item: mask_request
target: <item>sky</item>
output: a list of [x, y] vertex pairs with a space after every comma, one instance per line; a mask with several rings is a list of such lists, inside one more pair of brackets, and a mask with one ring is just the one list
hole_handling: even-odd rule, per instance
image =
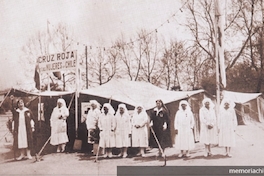
[[[65, 23], [73, 30], [76, 41], [86, 45], [97, 45], [99, 41], [103, 41], [103, 45], [110, 46], [122, 33], [127, 39], [132, 38], [136, 39], [136, 34], [140, 29], [144, 29], [152, 31], [158, 28], [158, 33], [163, 36], [166, 40], [184, 38], [184, 33], [180, 27], [179, 23], [184, 19], [182, 13], [179, 9], [182, 5], [181, 0], [134, 0], [132, 1], [124, 0], [38, 0], [0, 0], [0, 29], [1, 37], [0, 42], [1, 60], [0, 68], [1, 72], [0, 77], [0, 90], [7, 88], [14, 87], [19, 80], [24, 79], [22, 75], [24, 68], [19, 65], [18, 60], [23, 56], [22, 47], [27, 43], [28, 39], [39, 31], [46, 31], [48, 20], [51, 28], [59, 23]], [[162, 23], [166, 22], [168, 18], [172, 18], [169, 22], [160, 27]], [[33, 82], [33, 74], [32, 78], [28, 78], [25, 82]], [[176, 13], [174, 18], [170, 17]]]

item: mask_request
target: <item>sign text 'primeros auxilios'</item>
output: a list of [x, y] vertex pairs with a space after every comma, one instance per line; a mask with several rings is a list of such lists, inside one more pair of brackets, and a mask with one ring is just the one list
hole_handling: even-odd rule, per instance
[[38, 60], [40, 72], [44, 73], [45, 72], [52, 72], [76, 68], [76, 64], [77, 52], [75, 51], [71, 51], [67, 52], [59, 53], [55, 54], [51, 54], [46, 56], [42, 56], [38, 57]]

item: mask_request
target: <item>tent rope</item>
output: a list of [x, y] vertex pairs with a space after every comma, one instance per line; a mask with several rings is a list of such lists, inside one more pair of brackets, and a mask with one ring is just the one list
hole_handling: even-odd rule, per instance
[[74, 98], [75, 94], [73, 94], [69, 104], [68, 108], [69, 110], [71, 106]]
[[1, 107], [6, 98], [7, 98], [11, 91], [11, 89], [10, 89], [4, 98], [4, 100], [0, 103], [0, 107]]

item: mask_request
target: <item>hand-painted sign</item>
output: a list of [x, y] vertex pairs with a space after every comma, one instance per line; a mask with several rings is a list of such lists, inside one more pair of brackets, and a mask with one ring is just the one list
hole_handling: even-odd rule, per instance
[[46, 56], [40, 56], [37, 61], [39, 65], [39, 70], [41, 73], [50, 72], [60, 71], [65, 70], [72, 69], [76, 68], [77, 52], [75, 51], [69, 51], [67, 52], [59, 53], [55, 54], [51, 54]]

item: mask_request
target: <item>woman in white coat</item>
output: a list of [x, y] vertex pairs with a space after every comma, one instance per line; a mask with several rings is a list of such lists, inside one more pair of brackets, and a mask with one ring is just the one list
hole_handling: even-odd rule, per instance
[[87, 116], [85, 118], [86, 125], [88, 132], [88, 139], [87, 141], [88, 145], [88, 149], [90, 153], [93, 147], [93, 144], [98, 144], [99, 138], [99, 132], [98, 123], [99, 117], [101, 113], [100, 108], [101, 105], [95, 100], [92, 100], [90, 101], [91, 105], [91, 109], [89, 109]]
[[115, 147], [115, 134], [114, 134], [116, 127], [116, 123], [114, 115], [115, 112], [113, 108], [109, 103], [105, 103], [102, 108], [102, 112], [99, 118], [98, 126], [100, 130], [100, 134], [99, 147], [105, 149], [105, 153], [104, 157], [106, 158], [107, 157], [111, 158], [112, 156], [112, 148]]
[[64, 152], [65, 150], [66, 143], [69, 141], [67, 134], [67, 127], [66, 120], [69, 115], [69, 111], [67, 107], [66, 108], [66, 103], [64, 99], [60, 98], [57, 101], [57, 105], [53, 110], [50, 120], [51, 130], [51, 137], [50, 144], [56, 146], [57, 146], [57, 152]]
[[188, 102], [184, 100], [182, 100], [179, 104], [179, 109], [176, 114], [175, 118], [174, 125], [176, 131], [175, 148], [181, 150], [181, 153], [177, 156], [181, 157], [185, 155], [187, 157], [189, 157], [190, 156], [189, 151], [195, 147], [194, 140], [193, 132], [194, 124], [194, 118], [193, 114], [191, 110]]
[[226, 151], [225, 155], [230, 157], [232, 156], [230, 153], [231, 147], [235, 147], [235, 132], [237, 125], [237, 118], [236, 113], [234, 107], [235, 107], [235, 103], [232, 101], [227, 99], [223, 99], [220, 106], [220, 110], [218, 122], [219, 134], [219, 146], [221, 146], [225, 147]]
[[132, 119], [132, 147], [139, 147], [141, 156], [144, 157], [145, 155], [145, 148], [148, 147], [148, 132], [147, 130], [148, 116], [142, 105], [140, 105], [135, 108], [134, 113]]
[[118, 107], [118, 109], [115, 116], [116, 120], [116, 127], [115, 134], [116, 148], [121, 148], [121, 152], [119, 155], [119, 156], [123, 156], [123, 158], [126, 158], [127, 156], [127, 149], [130, 145], [131, 129], [131, 119], [125, 104], [119, 104]]
[[211, 144], [217, 144], [218, 142], [217, 130], [216, 117], [214, 107], [214, 105], [210, 98], [206, 98], [202, 101], [202, 105], [203, 105], [199, 112], [200, 122], [201, 131], [200, 134], [200, 142], [205, 144], [205, 153], [204, 155], [205, 157], [210, 156], [212, 155], [211, 148]]

